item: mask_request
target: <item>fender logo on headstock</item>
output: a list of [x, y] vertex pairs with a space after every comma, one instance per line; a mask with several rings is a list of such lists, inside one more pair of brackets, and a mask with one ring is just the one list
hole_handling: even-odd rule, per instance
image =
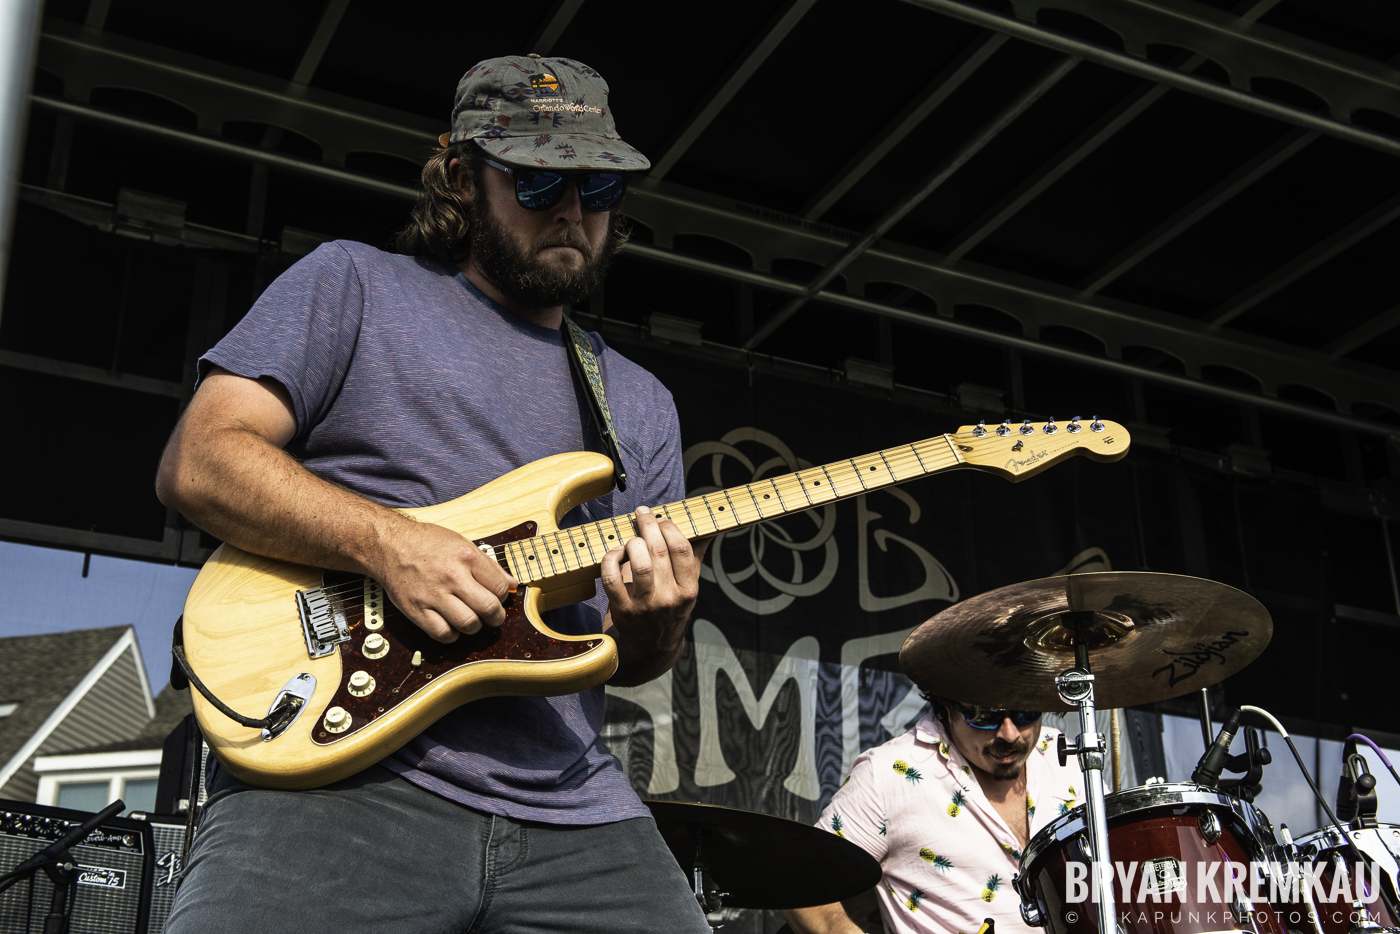
[[[1005, 465], [1007, 469], [1023, 469], [1030, 466], [1047, 457], [1049, 452], [1045, 450], [1030, 453], [1025, 459], [1008, 459]], [[1019, 441], [1017, 447], [1012, 450], [1016, 450], [1023, 445]]]

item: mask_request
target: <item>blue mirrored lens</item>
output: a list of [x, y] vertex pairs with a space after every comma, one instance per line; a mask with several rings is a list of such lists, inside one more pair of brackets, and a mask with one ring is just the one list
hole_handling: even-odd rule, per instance
[[615, 173], [590, 173], [579, 180], [580, 199], [585, 210], [596, 212], [607, 211], [617, 204], [625, 190], [626, 182], [622, 175]]
[[541, 210], [551, 207], [560, 201], [564, 192], [564, 177], [556, 173], [540, 172], [518, 172], [516, 176], [517, 198], [521, 205], [532, 210]]
[[592, 212], [610, 211], [619, 201], [626, 188], [626, 178], [619, 173], [590, 173], [582, 175], [566, 176], [552, 172], [524, 170], [515, 170], [517, 200], [522, 206], [531, 210], [545, 210], [558, 204], [564, 195], [566, 182], [573, 181], [577, 183], [583, 209]]

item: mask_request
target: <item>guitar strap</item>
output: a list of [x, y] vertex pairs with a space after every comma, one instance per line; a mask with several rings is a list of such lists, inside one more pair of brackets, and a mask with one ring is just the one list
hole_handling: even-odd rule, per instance
[[614, 474], [616, 485], [619, 491], [625, 492], [627, 478], [604, 389], [601, 370], [586, 333], [566, 314], [563, 319], [569, 358], [572, 369], [582, 386], [582, 393], [587, 399], [605, 445], [614, 465]]

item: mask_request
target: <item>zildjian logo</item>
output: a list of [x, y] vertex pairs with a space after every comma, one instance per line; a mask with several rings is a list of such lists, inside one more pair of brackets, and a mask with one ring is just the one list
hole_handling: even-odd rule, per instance
[[1198, 642], [1194, 649], [1180, 652], [1164, 650], [1164, 654], [1174, 659], [1166, 665], [1153, 671], [1153, 678], [1164, 672], [1169, 672], [1169, 686], [1173, 686], [1191, 677], [1205, 664], [1213, 659], [1217, 659], [1222, 666], [1226, 661], [1224, 650], [1237, 644], [1241, 638], [1249, 635], [1248, 631], [1227, 631], [1219, 639], [1208, 642]]

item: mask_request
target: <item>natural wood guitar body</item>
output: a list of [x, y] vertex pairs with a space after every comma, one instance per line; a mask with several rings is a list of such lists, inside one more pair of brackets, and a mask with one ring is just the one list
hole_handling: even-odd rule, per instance
[[[214, 696], [245, 716], [261, 718], [290, 678], [305, 671], [316, 678], [315, 690], [298, 719], [283, 734], [265, 743], [259, 730], [243, 727], [221, 714], [198, 691], [192, 691], [196, 715], [211, 749], [235, 776], [257, 786], [294, 789], [316, 787], [344, 778], [382, 759], [450, 710], [473, 700], [494, 695], [555, 695], [576, 692], [606, 681], [617, 668], [616, 647], [608, 635], [577, 637], [555, 633], [540, 622], [541, 611], [592, 596], [593, 577], [549, 579], [513, 595], [506, 625], [446, 644], [434, 642], [403, 618], [386, 620], [383, 630], [392, 646], [386, 656], [437, 653], [436, 676], [416, 686], [379, 683], [358, 705], [367, 709], [366, 725], [317, 742], [324, 711], [349, 693], [345, 685], [353, 671], [387, 667], [382, 659], [367, 659], [355, 648], [364, 642], [363, 610], [351, 613], [352, 640], [324, 657], [310, 659], [294, 594], [323, 586], [321, 570], [256, 556], [224, 544], [209, 558], [187, 597], [183, 622], [186, 657]], [[475, 541], [534, 522], [537, 534], [555, 531], [558, 515], [611, 489], [612, 464], [605, 456], [585, 452], [560, 455], [526, 465], [455, 501], [403, 511], [419, 520], [444, 525]], [[565, 646], [553, 659], [512, 657], [503, 651], [545, 637]]]
[[[305, 701], [292, 724], [265, 741], [263, 731], [241, 726], [195, 691], [195, 712], [213, 752], [230, 771], [248, 784], [289, 789], [316, 787], [349, 776], [393, 752], [444, 714], [465, 703], [493, 695], [559, 696], [595, 686], [609, 679], [617, 667], [616, 645], [608, 635], [568, 636], [549, 630], [540, 619], [542, 611], [591, 597], [603, 555], [636, 536], [635, 515], [625, 515], [560, 530], [556, 522], [571, 508], [612, 489], [612, 463], [604, 455], [572, 452], [528, 464], [455, 501], [403, 512], [423, 521], [446, 526], [478, 544], [522, 585], [507, 602], [507, 623], [445, 645], [431, 640], [392, 606], [377, 583], [357, 575], [316, 569], [256, 556], [224, 544], [205, 564], [187, 598], [183, 626], [185, 654], [192, 669], [214, 696], [246, 718], [263, 719], [285, 689], [301, 691]], [[987, 471], [1018, 482], [1076, 454], [1111, 462], [1127, 454], [1130, 438], [1123, 426], [1097, 419], [1084, 424], [1077, 418], [1061, 425], [963, 426], [958, 432], [651, 507], [659, 517], [671, 519], [692, 541], [921, 477], [962, 468]]]

